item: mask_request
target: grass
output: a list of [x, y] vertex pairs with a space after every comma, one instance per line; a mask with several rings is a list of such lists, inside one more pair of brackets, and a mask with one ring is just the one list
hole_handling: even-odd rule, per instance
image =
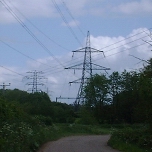
[[54, 124], [50, 126], [48, 126], [40, 124], [35, 125], [33, 124], [29, 124], [25, 122], [16, 122], [14, 123], [6, 123], [5, 122], [3, 126], [1, 126], [0, 135], [0, 151], [17, 152], [23, 151], [28, 152], [34, 152], [38, 150], [43, 144], [49, 141], [53, 141], [66, 136], [81, 135], [89, 135], [94, 134], [98, 135], [105, 134], [109, 134], [111, 129], [109, 128], [105, 128], [101, 126], [86, 125], [72, 124]]
[[152, 152], [152, 136], [148, 129], [148, 127], [142, 126], [137, 126], [135, 129], [135, 126], [132, 126], [128, 127], [128, 126], [121, 129], [117, 129], [113, 132], [111, 137], [109, 141], [108, 142], [109, 145], [114, 148], [124, 152]]
[[115, 137], [116, 138], [112, 138], [108, 141], [108, 145], [114, 148], [115, 149], [117, 149], [123, 152], [149, 152], [149, 151], [142, 149], [135, 145], [128, 143], [126, 143], [119, 139]]
[[[127, 125], [128, 126], [122, 125], [114, 125], [112, 126], [107, 124], [101, 125], [92, 125], [70, 124], [57, 124], [47, 125], [39, 123], [36, 120], [36, 123], [20, 122], [9, 123], [5, 123], [1, 126], [0, 135], [0, 151], [17, 152], [23, 151], [28, 152], [34, 152], [38, 150], [43, 144], [49, 141], [53, 141], [63, 137], [79, 135], [99, 135], [112, 134], [112, 136], [108, 143], [110, 146], [121, 151], [126, 152], [151, 152], [149, 148], [149, 150], [141, 149], [138, 143], [141, 145], [144, 144], [143, 141], [146, 141], [147, 145], [151, 145], [152, 144], [148, 140], [152, 138], [148, 138], [144, 129], [138, 130], [141, 127], [135, 126], [131, 127]], [[142, 136], [140, 135], [145, 134]]]
[[59, 139], [63, 137], [71, 136], [82, 135], [99, 135], [110, 134], [111, 130], [110, 128], [105, 128], [99, 125], [100, 126], [96, 125], [88, 125], [72, 124], [55, 124], [53, 125], [49, 127], [48, 126], [48, 130], [46, 134], [47, 134], [47, 137], [44, 138], [47, 139], [42, 141], [40, 145], [41, 145], [49, 141], [53, 141]]

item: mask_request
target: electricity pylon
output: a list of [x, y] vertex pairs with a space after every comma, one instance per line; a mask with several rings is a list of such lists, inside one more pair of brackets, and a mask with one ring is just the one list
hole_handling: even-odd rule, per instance
[[[71, 83], [69, 84], [74, 83], [80, 83], [80, 85], [76, 99], [74, 104], [77, 106], [79, 106], [80, 103], [84, 103], [85, 99], [85, 95], [84, 88], [86, 84], [86, 80], [92, 77], [92, 70], [110, 70], [110, 68], [108, 68], [95, 64], [92, 63], [91, 53], [100, 52], [104, 53], [104, 52], [90, 47], [90, 34], [88, 30], [86, 42], [86, 47], [84, 48], [82, 48], [78, 50], [72, 51], [73, 53], [78, 52], [84, 52], [84, 59], [83, 63], [79, 64], [69, 67], [65, 68], [66, 69], [71, 69], [82, 70], [82, 77], [79, 79], [68, 83]], [[95, 67], [92, 66], [94, 65]], [[80, 67], [81, 66], [83, 67]]]
[[31, 86], [33, 86], [26, 91], [31, 91], [32, 93], [39, 92], [42, 90], [37, 86], [42, 86], [45, 84], [43, 83], [37, 82], [41, 80], [42, 79], [46, 79], [44, 78], [46, 77], [42, 76], [39, 75], [44, 73], [41, 71], [35, 71], [37, 70], [30, 72], [26, 72], [32, 74], [32, 75], [24, 77], [27, 79], [31, 79], [32, 81], [25, 84]]
[[6, 86], [10, 86], [11, 83], [10, 83], [7, 85], [4, 83], [0, 85], [1, 86], [3, 87], [3, 94], [4, 94]]

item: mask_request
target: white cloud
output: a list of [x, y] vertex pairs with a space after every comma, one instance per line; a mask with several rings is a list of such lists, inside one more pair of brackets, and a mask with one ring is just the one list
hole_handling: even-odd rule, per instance
[[27, 18], [36, 17], [50, 17], [55, 15], [55, 10], [51, 1], [47, 0], [43, 0], [43, 2], [40, 0], [34, 0], [30, 1], [26, 0], [19, 1], [21, 0], [16, 0], [12, 1], [8, 0], [6, 2], [2, 1], [1, 4], [0, 11], [2, 15], [0, 17], [0, 21], [3, 22], [14, 22], [16, 21], [14, 17], [13, 17], [11, 13], [15, 14], [18, 18], [19, 17], [22, 21], [24, 17], [21, 14], [25, 15]]
[[[69, 16], [68, 11], [70, 11], [72, 15], [76, 17], [79, 16], [93, 15], [94, 16], [100, 15], [101, 16], [110, 16], [123, 14], [128, 15], [133, 14], [137, 15], [141, 14], [142, 15], [146, 13], [152, 14], [152, 1], [150, 0], [138, 0], [126, 3], [121, 1], [120, 2], [116, 4], [110, 1], [109, 2], [105, 2], [104, 0], [100, 1], [98, 0], [90, 1], [92, 0], [77, 0], [79, 1], [64, 0], [65, 3], [59, 0], [54, 1], [56, 2], [56, 3], [61, 10], [61, 11], [66, 17]], [[23, 21], [26, 19], [21, 15], [21, 13], [29, 19], [30, 18], [36, 18], [45, 17], [43, 18], [59, 17], [59, 13], [52, 1], [48, 0], [31, 0], [33, 1], [27, 0], [17, 0], [9, 1], [11, 0], [1, 1], [0, 12], [1, 16], [0, 17], [0, 23], [9, 23], [16, 22], [15, 18], [14, 18], [9, 11], [13, 10], [12, 11]], [[75, 22], [70, 22], [71, 26], [73, 26]], [[94, 4], [99, 4], [97, 5]]]
[[[120, 48], [119, 47], [118, 49], [117, 46], [118, 47], [117, 42], [122, 40], [125, 38], [120, 36], [118, 37], [110, 37], [106, 36], [105, 38], [105, 36], [101, 36], [95, 37], [91, 36], [91, 43], [93, 48], [96, 48], [100, 50], [104, 51], [105, 55], [108, 56], [112, 54], [116, 53], [122, 49]], [[121, 45], [123, 45], [124, 48], [125, 44], [125, 41], [121, 41], [123, 42], [118, 44]], [[116, 56], [112, 56], [112, 59], [116, 59], [118, 57]], [[116, 50], [115, 48], [116, 48], [117, 48]]]
[[134, 1], [126, 3], [121, 4], [115, 8], [115, 11], [122, 12], [122, 13], [131, 15], [132, 14], [139, 14], [137, 15], [144, 13], [152, 13], [152, 1], [150, 0], [142, 0], [138, 1]]
[[[13, 11], [13, 13], [23, 20], [24, 20], [24, 18], [21, 14], [21, 13], [28, 18], [35, 17], [54, 17], [59, 16], [58, 9], [57, 11], [55, 4], [54, 6], [53, 1], [47, 0], [26, 0], [15, 0], [13, 1], [7, 0], [1, 2], [0, 11], [1, 16], [0, 17], [0, 22], [3, 23], [9, 23], [17, 21], [15, 19], [9, 11]], [[71, 11], [73, 12], [71, 13], [75, 15], [77, 14], [82, 15], [84, 11], [84, 8], [87, 3], [89, 3], [90, 0], [73, 1], [67, 0], [64, 1], [65, 6], [64, 6], [62, 1], [58, 1], [56, 0], [55, 2], [60, 9], [65, 11], [66, 7]]]
[[[108, 73], [115, 71], [122, 71], [125, 69], [136, 69], [142, 66], [143, 63], [137, 64], [140, 61], [128, 55], [130, 54], [142, 59], [147, 60], [152, 56], [149, 45], [145, 43], [144, 45], [138, 46], [143, 43], [143, 39], [147, 41], [151, 39], [147, 36], [148, 30], [145, 28], [139, 28], [141, 29], [136, 29], [131, 32], [128, 36], [124, 37], [120, 36], [116, 37], [103, 36], [99, 36], [95, 37], [96, 36], [91, 35], [91, 47], [105, 51], [106, 58], [104, 58], [102, 53], [92, 53], [92, 61], [97, 64], [102, 66], [112, 68]], [[76, 70], [74, 75], [74, 71], [70, 69], [65, 71], [64, 67], [69, 67], [83, 62], [84, 53], [80, 54], [76, 52], [74, 58], [71, 58], [72, 54], [70, 51], [69, 53], [63, 56], [56, 56], [56, 59], [60, 61], [61, 64], [57, 63], [55, 59], [51, 57], [46, 58], [38, 59], [38, 63], [33, 61], [28, 62], [27, 68], [22, 69], [18, 67], [7, 67], [14, 71], [19, 71], [19, 73], [25, 73], [34, 69], [38, 71], [43, 71], [45, 77], [49, 79], [46, 84], [46, 88], [43, 88], [45, 92], [47, 87], [51, 93], [51, 99], [53, 100], [61, 95], [63, 97], [76, 97], [79, 86], [79, 84], [74, 84], [70, 87], [68, 83], [77, 79], [81, 78], [82, 70]], [[0, 68], [0, 83], [6, 82], [5, 83], [10, 82], [12, 88], [19, 88], [27, 90], [29, 87], [24, 87], [26, 83], [22, 81], [23, 76], [19, 76], [12, 72], [2, 68]], [[52, 66], [50, 67], [39, 63], [41, 62]], [[73, 102], [70, 99], [69, 102]], [[97, 71], [100, 72], [105, 72], [103, 71]]]
[[[150, 40], [150, 37], [144, 31], [148, 32], [149, 31], [145, 28], [140, 28], [135, 30], [134, 30], [126, 37], [120, 37], [122, 36], [116, 37], [105, 37], [101, 36], [97, 37], [91, 37], [92, 46], [95, 48], [103, 50], [105, 53], [106, 57], [105, 59], [100, 56], [99, 58], [99, 53], [94, 57], [94, 61], [98, 61], [99, 64], [104, 66], [106, 65], [110, 66], [111, 69], [115, 71], [117, 71], [131, 68], [135, 68], [135, 63], [139, 62], [140, 61], [136, 59], [129, 56], [130, 54], [142, 59], [144, 59], [146, 60], [150, 58], [152, 54], [151, 53], [150, 45], [144, 42]], [[142, 66], [142, 64], [139, 65]], [[102, 63], [101, 61], [102, 59]]]
[[[79, 25], [81, 23], [79, 21], [74, 20], [72, 21], [71, 21], [67, 24], [71, 27], [75, 27]], [[63, 26], [68, 26], [64, 23], [62, 23]]]

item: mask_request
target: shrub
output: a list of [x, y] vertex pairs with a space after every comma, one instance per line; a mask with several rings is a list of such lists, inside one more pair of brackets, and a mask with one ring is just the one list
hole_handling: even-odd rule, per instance
[[149, 130], [145, 127], [135, 129], [128, 127], [114, 132], [113, 132], [112, 136], [110, 140], [110, 142], [116, 140], [117, 142], [117, 140], [121, 141], [126, 144], [132, 144], [144, 149], [151, 150], [152, 150], [152, 136], [149, 132]]

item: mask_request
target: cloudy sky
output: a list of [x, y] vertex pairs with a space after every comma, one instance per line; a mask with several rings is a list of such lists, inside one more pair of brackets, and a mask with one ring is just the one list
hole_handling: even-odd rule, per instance
[[[43, 90], [48, 92], [52, 100], [54, 100], [58, 97], [68, 97], [75, 98], [80, 84], [75, 84], [69, 85], [69, 82], [81, 78], [82, 70], [67, 70], [64, 68], [83, 63], [84, 53], [75, 53], [73, 57], [72, 51], [77, 50], [86, 46], [86, 42], [87, 32], [90, 31], [90, 41], [91, 47], [103, 51], [105, 55], [104, 57], [102, 53], [92, 53], [92, 62], [111, 69], [108, 73], [109, 74], [114, 71], [133, 70], [139, 69], [144, 63], [133, 57], [134, 56], [142, 59], [147, 60], [152, 56], [152, 47], [147, 43], [152, 43], [152, 37], [151, 33], [152, 29], [152, 1], [150, 0], [80, 0], [75, 1], [67, 0], [1, 0], [0, 3], [0, 79], [0, 85], [12, 83], [5, 88], [10, 89], [18, 88], [25, 91], [31, 88], [34, 74], [36, 70], [39, 84], [46, 84], [42, 86], [37, 85]], [[72, 103], [72, 100], [59, 100], [62, 102]], [[105, 71], [98, 71], [99, 73], [103, 73]]]

